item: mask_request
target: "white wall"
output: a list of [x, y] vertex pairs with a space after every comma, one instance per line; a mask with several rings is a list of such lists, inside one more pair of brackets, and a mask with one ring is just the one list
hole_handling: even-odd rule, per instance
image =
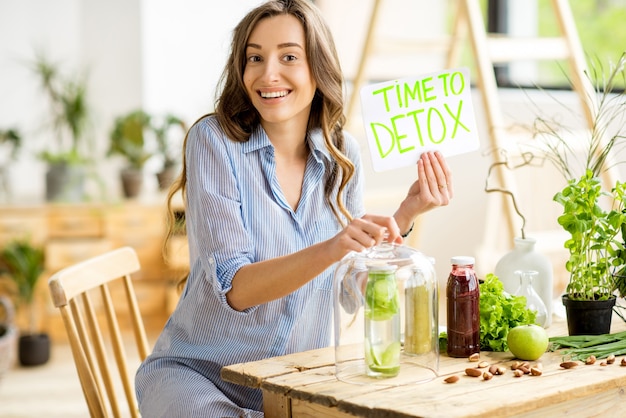
[[[99, 158], [97, 167], [105, 187], [106, 198], [118, 198], [121, 192], [117, 172], [120, 164], [119, 160], [103, 158], [108, 146], [108, 134], [114, 118], [122, 113], [141, 107], [153, 112], [174, 112], [190, 122], [213, 109], [214, 88], [225, 61], [231, 30], [240, 17], [260, 0], [238, 0], [234, 2], [191, 0], [173, 1], [157, 0], [0, 0], [0, 128], [18, 127], [23, 136], [26, 145], [17, 162], [12, 164], [9, 171], [14, 202], [40, 202], [44, 195], [44, 165], [35, 155], [54, 139], [45, 125], [47, 108], [36, 78], [28, 66], [40, 49], [54, 62], [60, 63], [62, 72], [68, 76], [88, 70], [91, 103], [95, 118], [93, 133]], [[146, 190], [153, 193], [157, 188], [153, 173], [157, 171], [155, 159], [146, 169]], [[100, 186], [94, 182], [89, 185], [93, 197], [100, 198]], [[5, 162], [6, 156], [0, 154], [0, 163]]]

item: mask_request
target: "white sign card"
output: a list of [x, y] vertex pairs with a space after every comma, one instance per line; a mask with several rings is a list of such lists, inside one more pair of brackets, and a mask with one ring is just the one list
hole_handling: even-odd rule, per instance
[[421, 154], [427, 151], [439, 150], [446, 157], [474, 151], [480, 147], [472, 102], [469, 70], [465, 68], [456, 68], [415, 77], [410, 77], [364, 86], [360, 92], [362, 107], [362, 115], [374, 170], [378, 172], [415, 164]]

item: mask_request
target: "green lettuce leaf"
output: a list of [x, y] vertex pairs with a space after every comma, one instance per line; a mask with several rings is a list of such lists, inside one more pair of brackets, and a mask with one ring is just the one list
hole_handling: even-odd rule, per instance
[[481, 350], [492, 351], [508, 351], [507, 338], [510, 329], [520, 325], [533, 324], [536, 318], [536, 312], [526, 308], [526, 298], [522, 296], [514, 296], [505, 292], [502, 282], [494, 274], [488, 273], [484, 280], [479, 286], [480, 294], [479, 304], [480, 314], [480, 338]]

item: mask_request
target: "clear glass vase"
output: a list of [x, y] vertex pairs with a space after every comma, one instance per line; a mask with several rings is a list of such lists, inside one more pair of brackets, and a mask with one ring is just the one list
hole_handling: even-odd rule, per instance
[[533, 287], [533, 283], [539, 275], [538, 271], [530, 270], [516, 271], [519, 276], [519, 288], [513, 293], [517, 296], [524, 296], [526, 299], [526, 306], [528, 309], [536, 311], [536, 316], [535, 323], [540, 326], [547, 327], [548, 312], [545, 304], [542, 299]]
[[518, 271], [529, 270], [537, 271], [539, 274], [533, 285], [534, 289], [541, 298], [548, 312], [545, 327], [550, 327], [552, 320], [553, 296], [553, 267], [548, 257], [536, 250], [536, 239], [529, 237], [523, 238], [517, 236], [514, 240], [514, 248], [500, 259], [496, 265], [494, 271], [495, 275], [500, 279], [504, 286], [504, 290], [512, 295], [519, 286], [519, 278]]

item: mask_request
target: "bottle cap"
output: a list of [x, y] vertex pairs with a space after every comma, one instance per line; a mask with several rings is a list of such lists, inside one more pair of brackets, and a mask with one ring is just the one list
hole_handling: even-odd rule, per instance
[[471, 256], [455, 256], [451, 258], [451, 264], [456, 265], [474, 265], [475, 263], [475, 258]]
[[369, 271], [372, 272], [389, 272], [387, 273], [396, 272], [394, 271], [398, 269], [396, 265], [384, 264], [375, 264], [369, 266]]

